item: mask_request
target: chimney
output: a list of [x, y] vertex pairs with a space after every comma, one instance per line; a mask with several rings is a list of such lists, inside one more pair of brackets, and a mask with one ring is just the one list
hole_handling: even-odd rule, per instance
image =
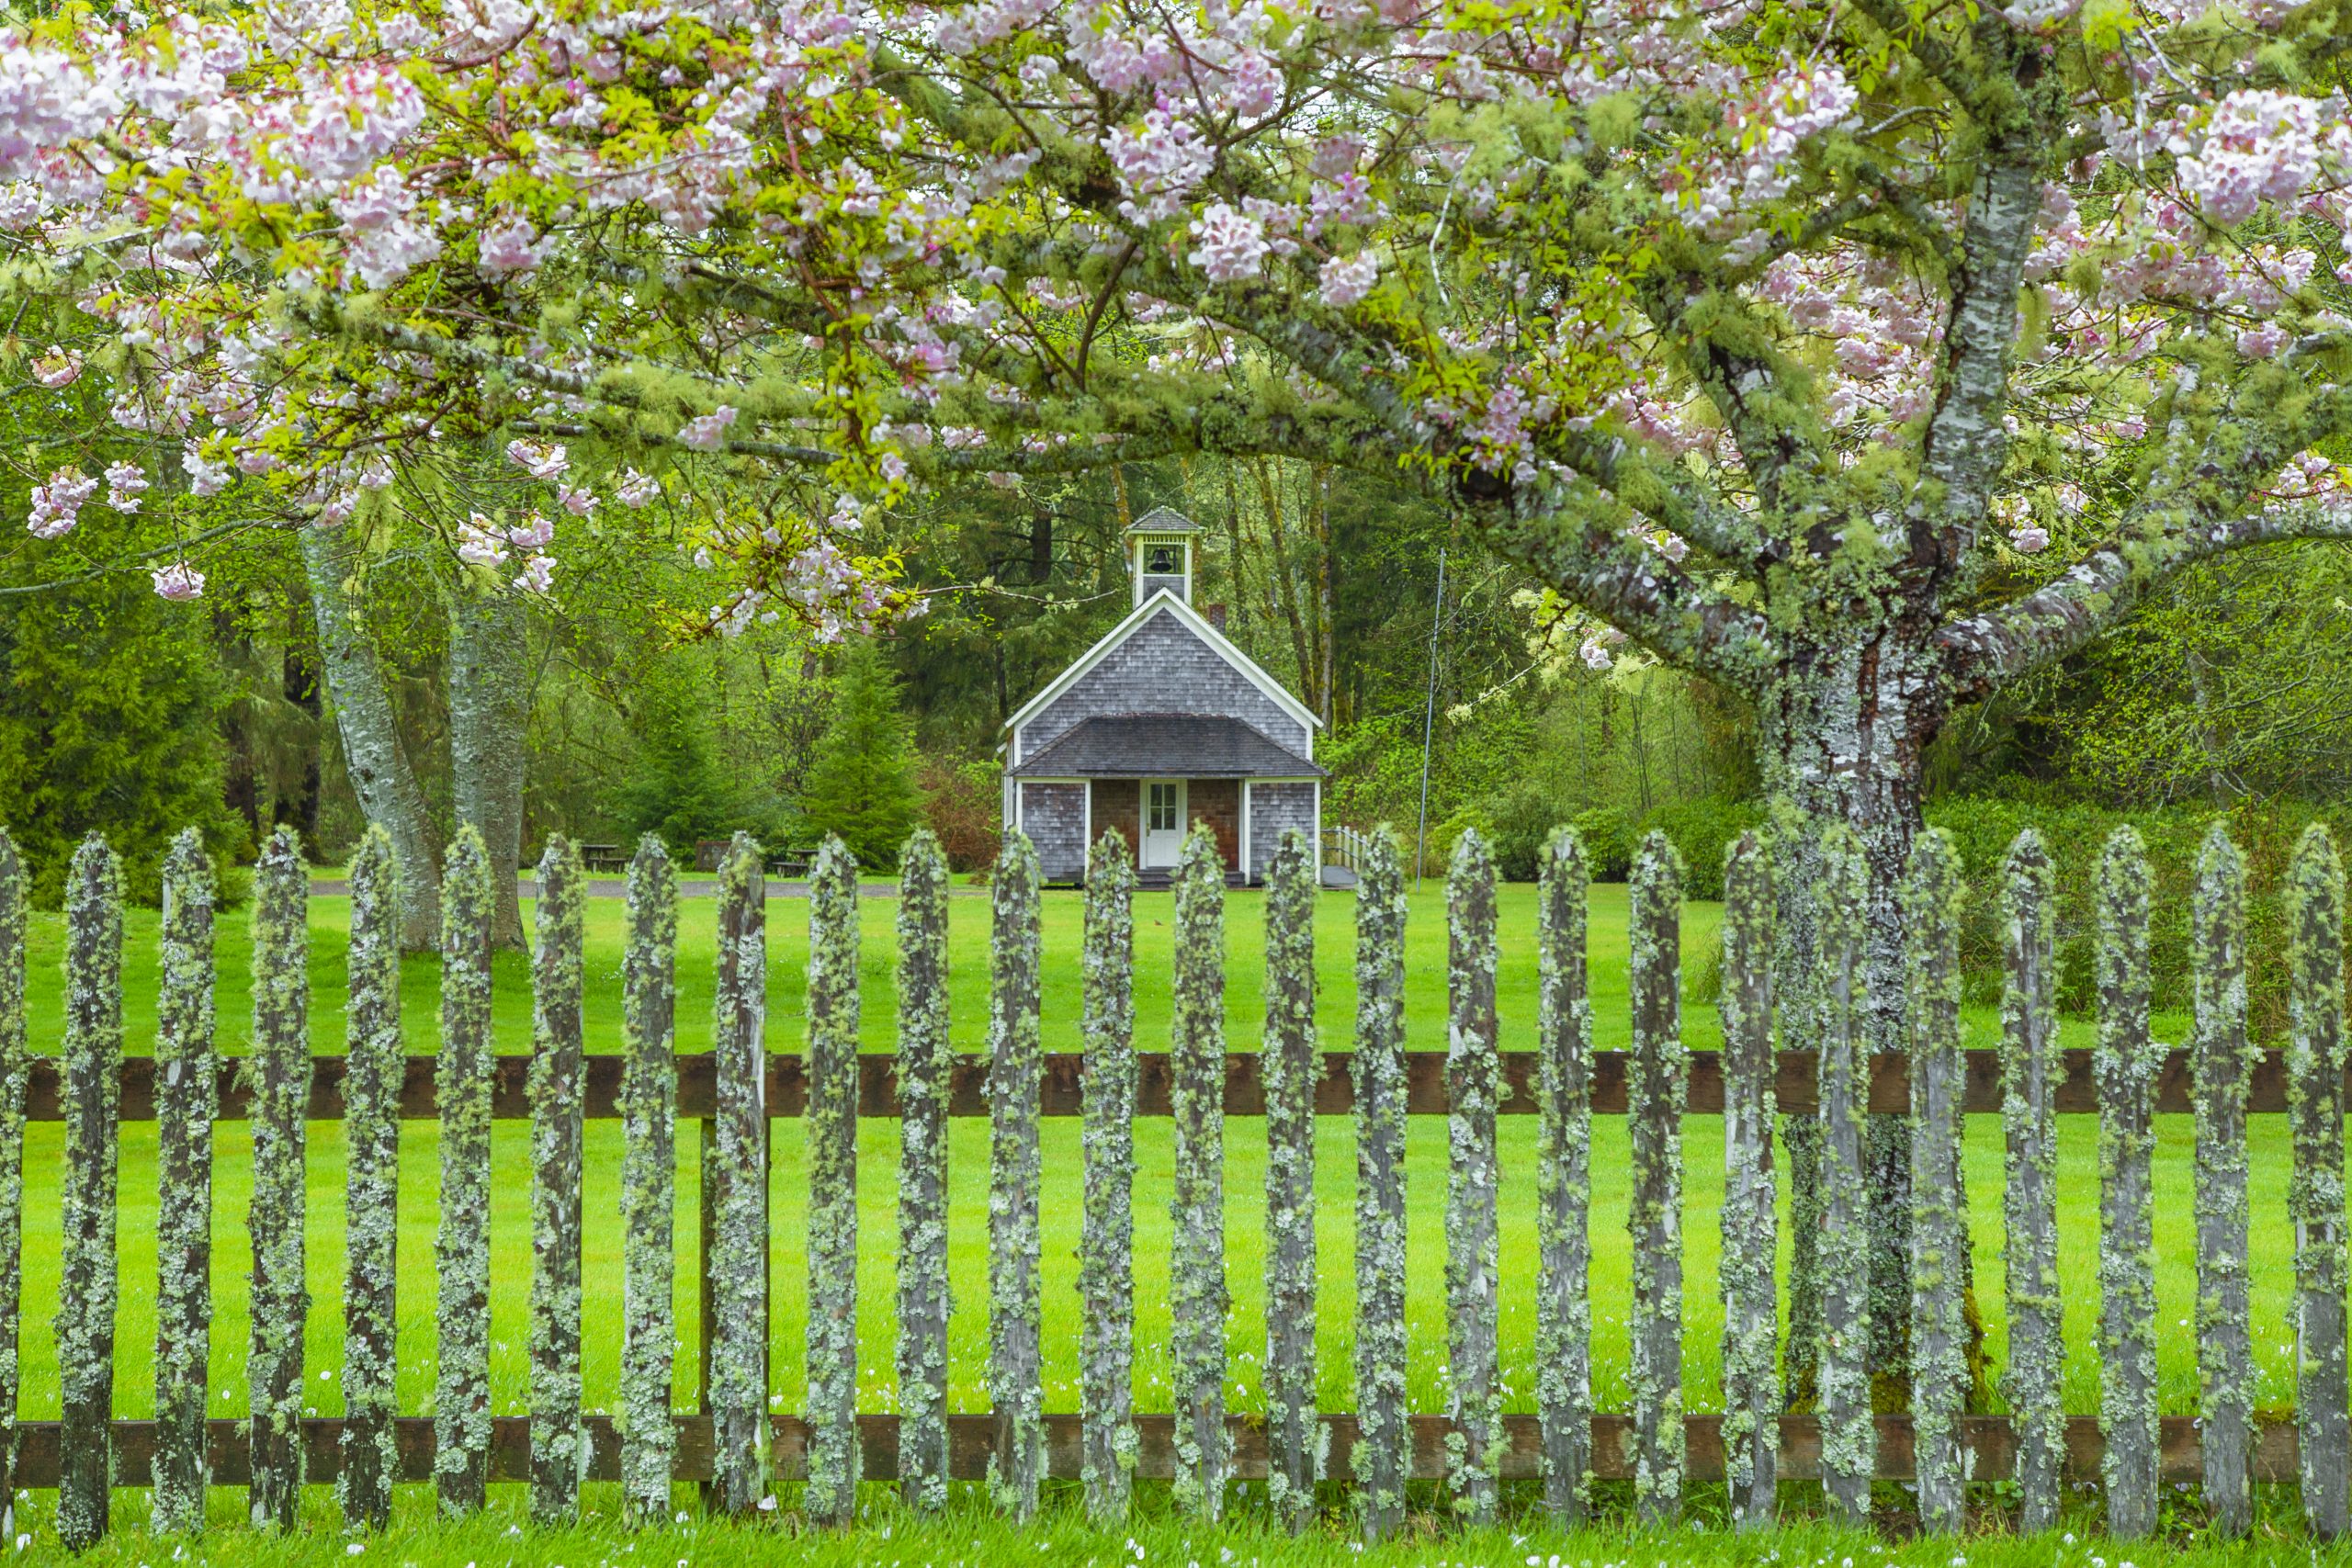
[[1215, 630], [1221, 634], [1226, 633], [1227, 619], [1227, 608], [1226, 604], [1219, 603], [1202, 606], [1204, 616]]

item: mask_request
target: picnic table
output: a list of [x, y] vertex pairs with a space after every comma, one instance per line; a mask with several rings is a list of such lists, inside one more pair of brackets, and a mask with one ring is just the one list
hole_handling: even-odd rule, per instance
[[584, 869], [591, 873], [617, 873], [627, 871], [628, 857], [622, 845], [611, 843], [583, 843], [579, 847]]

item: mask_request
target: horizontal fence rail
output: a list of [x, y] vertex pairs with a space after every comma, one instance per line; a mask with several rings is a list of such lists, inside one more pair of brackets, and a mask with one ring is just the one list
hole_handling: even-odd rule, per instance
[[[2099, 1109], [2090, 1049], [2053, 1052], [2053, 1111], [2094, 1115]], [[897, 1056], [884, 1052], [858, 1056], [858, 1116], [894, 1119], [902, 1115]], [[1083, 1114], [1083, 1055], [1079, 1053], [1045, 1053], [1039, 1112], [1050, 1118]], [[1409, 1052], [1404, 1055], [1408, 1115], [1442, 1115], [1449, 1112], [1444, 1052]], [[808, 1078], [801, 1055], [775, 1052], [767, 1057], [766, 1093], [769, 1116], [797, 1119], [807, 1113]], [[616, 1053], [584, 1056], [583, 1114], [590, 1119], [619, 1119], [625, 1058]], [[988, 1117], [989, 1057], [979, 1053], [959, 1053], [950, 1070], [946, 1113], [957, 1117]], [[1229, 1115], [1263, 1115], [1267, 1102], [1259, 1053], [1227, 1053], [1223, 1108]], [[1500, 1114], [1537, 1114], [1540, 1053], [1500, 1051]], [[1345, 1115], [1356, 1110], [1352, 1052], [1324, 1052], [1312, 1089], [1317, 1115]], [[1778, 1052], [1773, 1091], [1781, 1112], [1817, 1109], [1815, 1053]], [[711, 1054], [678, 1054], [676, 1112], [691, 1119], [713, 1115], [716, 1077]], [[491, 1115], [497, 1120], [528, 1120], [528, 1055], [516, 1054], [495, 1057]], [[1964, 1111], [1995, 1114], [2002, 1110], [2001, 1063], [1997, 1050], [1964, 1052]], [[1868, 1110], [1899, 1115], [1910, 1108], [1910, 1061], [1900, 1054], [1872, 1056]], [[2283, 1114], [2289, 1108], [2283, 1053], [2267, 1049], [2247, 1074], [2245, 1111]], [[1600, 1114], [1626, 1114], [1626, 1051], [1591, 1052], [1590, 1111]], [[344, 1119], [345, 1056], [313, 1057], [307, 1117], [316, 1122]], [[156, 1062], [141, 1056], [121, 1062], [121, 1121], [153, 1121], [156, 1114]], [[1137, 1051], [1136, 1115], [1171, 1116], [1168, 1054]], [[434, 1056], [407, 1057], [398, 1111], [404, 1121], [437, 1118]], [[1724, 1082], [1719, 1053], [1689, 1053], [1689, 1112], [1714, 1114], [1724, 1109]], [[2154, 1080], [2154, 1111], [2191, 1113], [2191, 1069], [2188, 1052], [2168, 1052]], [[62, 1119], [55, 1060], [40, 1056], [29, 1066], [26, 1115], [33, 1122]], [[218, 1121], [247, 1120], [252, 1097], [232, 1057], [218, 1063]]]

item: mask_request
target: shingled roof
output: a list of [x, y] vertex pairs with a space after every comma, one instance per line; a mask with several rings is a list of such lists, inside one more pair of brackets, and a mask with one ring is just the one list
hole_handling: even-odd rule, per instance
[[1016, 776], [1075, 778], [1179, 775], [1195, 778], [1303, 778], [1326, 776], [1326, 769], [1288, 750], [1239, 719], [1193, 714], [1147, 714], [1087, 718], [1010, 771]]

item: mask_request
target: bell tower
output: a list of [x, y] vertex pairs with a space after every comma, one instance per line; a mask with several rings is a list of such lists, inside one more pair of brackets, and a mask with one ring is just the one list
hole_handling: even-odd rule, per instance
[[1193, 579], [1193, 549], [1199, 525], [1170, 508], [1159, 507], [1144, 515], [1125, 531], [1134, 590], [1133, 604], [1137, 607], [1162, 590], [1189, 604]]

